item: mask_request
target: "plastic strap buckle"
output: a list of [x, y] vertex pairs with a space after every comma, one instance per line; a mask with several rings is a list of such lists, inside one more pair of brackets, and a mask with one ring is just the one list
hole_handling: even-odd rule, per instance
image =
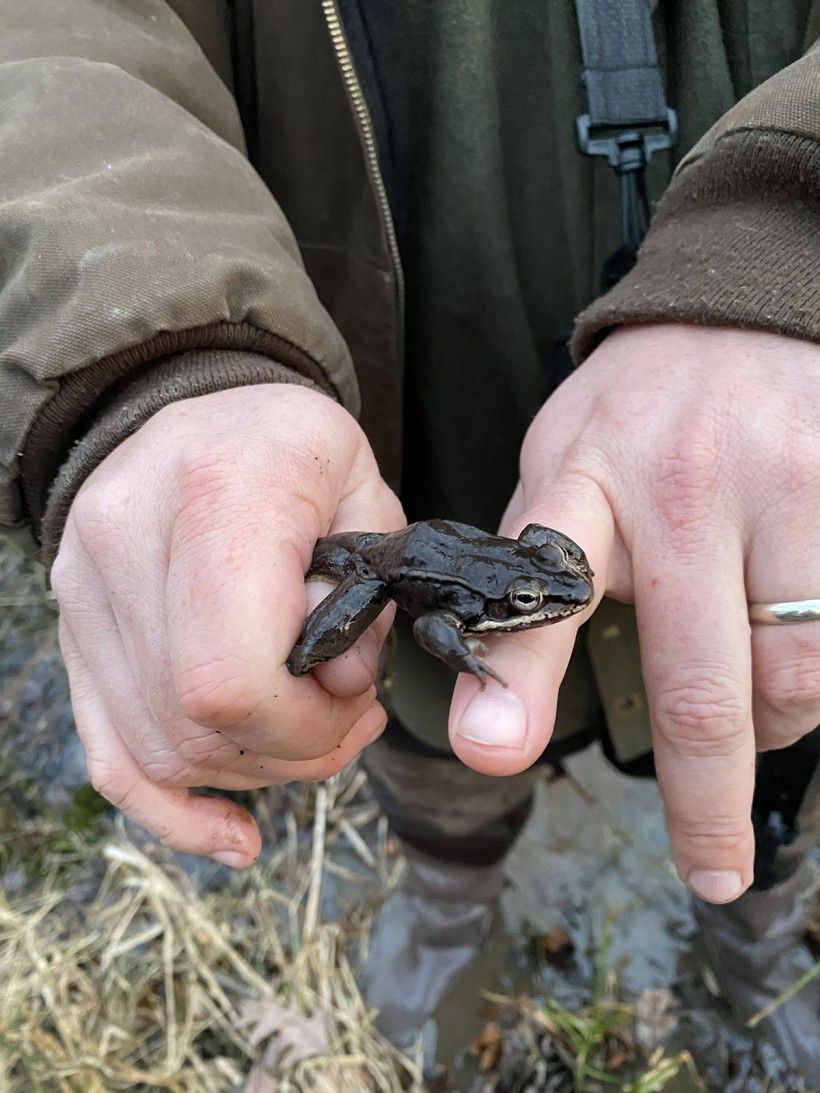
[[623, 245], [634, 257], [648, 229], [651, 216], [651, 209], [645, 181], [646, 166], [656, 152], [671, 148], [677, 138], [678, 124], [676, 112], [667, 107], [665, 124], [660, 127], [638, 127], [621, 130], [607, 135], [591, 136], [590, 114], [580, 115], [576, 120], [577, 138], [580, 150], [587, 155], [606, 158], [617, 174], [620, 183]]

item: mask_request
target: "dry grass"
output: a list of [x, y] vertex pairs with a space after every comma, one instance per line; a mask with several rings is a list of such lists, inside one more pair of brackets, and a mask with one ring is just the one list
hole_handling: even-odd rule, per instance
[[[0, 1001], [0, 1088], [12, 1090], [50, 1089], [93, 1093], [117, 1089], [152, 1089], [214, 1093], [239, 1088], [251, 1070], [265, 1061], [255, 1075], [261, 1089], [398, 1092], [419, 1084], [416, 1069], [377, 1034], [357, 988], [348, 954], [351, 942], [367, 936], [369, 908], [352, 906], [346, 923], [319, 921], [322, 882], [331, 872], [345, 880], [350, 867], [336, 859], [335, 848], [348, 863], [367, 810], [355, 805], [362, 777], [349, 770], [313, 792], [301, 791], [300, 810], [313, 812], [312, 838], [300, 841], [291, 811], [283, 846], [256, 867], [201, 898], [168, 853], [137, 847], [117, 821], [113, 835], [103, 843], [75, 832], [46, 855], [45, 874], [36, 893], [15, 902], [0, 900], [0, 935], [4, 980]], [[358, 847], [379, 887], [389, 886], [393, 867], [384, 850], [378, 855]], [[301, 1058], [305, 1042], [316, 1055]], [[41, 831], [46, 842], [55, 832]]]
[[[267, 837], [262, 862], [239, 876], [223, 869], [208, 891], [190, 880], [172, 853], [142, 842], [140, 835], [101, 811], [93, 795], [81, 792], [69, 810], [52, 811], [40, 797], [40, 758], [58, 753], [67, 730], [57, 731], [67, 692], [56, 652], [56, 610], [41, 568], [0, 542], [0, 828], [0, 1090], [98, 1091], [120, 1089], [223, 1091], [241, 1087], [250, 1075], [253, 1090], [399, 1093], [419, 1083], [417, 1068], [377, 1034], [355, 983], [352, 961], [366, 950], [369, 919], [395, 879], [396, 863], [387, 853], [386, 827], [362, 792], [364, 776], [351, 768], [320, 788], [304, 786], [254, 795], [251, 804]], [[322, 896], [329, 887], [335, 892], [334, 921], [323, 921]]]
[[[55, 637], [56, 612], [41, 570], [0, 544], [0, 936], [0, 1093], [40, 1090], [85, 1093], [122, 1089], [215, 1093], [242, 1088], [248, 1093], [420, 1093], [422, 1082], [416, 1062], [403, 1056], [379, 1036], [356, 985], [354, 971], [366, 950], [372, 916], [396, 881], [398, 864], [389, 852], [386, 825], [363, 790], [364, 776], [352, 767], [320, 787], [301, 786], [249, 795], [267, 847], [254, 869], [193, 881], [174, 854], [145, 842], [87, 791], [52, 811], [36, 787], [46, 785], [71, 731]], [[548, 1032], [575, 1089], [586, 1089], [591, 1079], [637, 1093], [659, 1090], [691, 1065], [685, 1053], [665, 1058], [659, 1047], [641, 1059], [621, 1027], [627, 1009], [597, 984], [591, 1006], [575, 1013], [523, 999], [518, 1007], [533, 1031], [533, 1063], [539, 1059], [536, 1031]], [[621, 1076], [629, 1061], [635, 1064], [628, 1082]]]

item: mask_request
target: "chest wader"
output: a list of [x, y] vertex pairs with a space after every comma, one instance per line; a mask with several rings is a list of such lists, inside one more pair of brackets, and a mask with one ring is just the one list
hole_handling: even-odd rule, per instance
[[[429, 664], [429, 657], [402, 634], [399, 641], [402, 676], [418, 680], [418, 690], [424, 692], [430, 735], [422, 739], [416, 716], [411, 733], [401, 725], [402, 701], [391, 701], [390, 656], [384, 684], [384, 701], [394, 715], [382, 739], [366, 751], [365, 762], [374, 791], [396, 832], [408, 845], [444, 860], [481, 865], [497, 862], [505, 855], [525, 823], [531, 809], [533, 789], [545, 766], [563, 775], [562, 759], [599, 739], [609, 760], [626, 773], [652, 777], [654, 770], [647, 704], [642, 681], [634, 611], [629, 607], [605, 600], [579, 637], [562, 686], [554, 736], [537, 767], [508, 778], [493, 779], [467, 769], [442, 745], [440, 728], [447, 720], [452, 677], [443, 667]], [[650, 12], [645, 0], [625, 0], [617, 4], [578, 0], [576, 7], [581, 42], [587, 111], [576, 119], [576, 136], [580, 154], [606, 157], [618, 177], [621, 203], [621, 244], [605, 262], [601, 276], [602, 292], [613, 286], [633, 265], [652, 216], [645, 173], [653, 153], [670, 148], [678, 131], [675, 113], [667, 106], [658, 65]], [[573, 370], [565, 337], [554, 346], [548, 369], [554, 385]]]
[[[533, 786], [541, 774], [533, 769], [508, 779], [491, 779], [465, 768], [441, 743], [440, 726], [446, 724], [450, 676], [442, 667], [440, 679], [424, 653], [410, 640], [401, 640], [403, 674], [417, 677], [425, 698], [431, 731], [427, 740], [403, 728], [397, 703], [391, 703], [389, 669], [382, 696], [394, 715], [383, 738], [366, 753], [365, 761], [374, 789], [397, 834], [413, 847], [446, 860], [483, 865], [500, 860], [511, 846], [530, 813]], [[677, 136], [677, 116], [666, 102], [656, 49], [649, 5], [643, 0], [575, 0], [587, 110], [576, 119], [576, 138], [580, 154], [605, 158], [619, 179], [622, 242], [602, 265], [600, 291], [608, 291], [632, 268], [652, 217], [645, 170], [654, 153], [671, 148]], [[648, 705], [641, 673], [637, 626], [633, 607], [605, 599], [580, 633], [561, 691], [555, 734], [539, 763], [563, 774], [562, 758], [598, 739], [609, 761], [625, 774], [654, 776]], [[768, 886], [778, 879], [777, 849], [794, 843], [799, 831], [798, 813], [817, 764], [820, 729], [796, 745], [760, 757], [754, 814], [757, 835], [756, 886]], [[565, 337], [554, 346], [550, 370], [556, 384], [573, 369]], [[425, 687], [431, 679], [441, 686]]]
[[[486, 984], [479, 955], [491, 933], [504, 880], [503, 860], [530, 813], [536, 768], [509, 778], [490, 778], [469, 770], [440, 746], [434, 732], [426, 743], [394, 717], [383, 738], [364, 752], [374, 791], [404, 845], [406, 866], [400, 887], [385, 903], [372, 935], [370, 956], [360, 980], [367, 1002], [378, 1010], [377, 1025], [392, 1042], [407, 1048], [421, 1040], [428, 1064], [434, 1058], [437, 1027], [432, 1016], [446, 991], [468, 966]], [[809, 849], [820, 818], [817, 758], [820, 728], [796, 745], [760, 757], [754, 804], [756, 835], [755, 887], [734, 903], [716, 908], [694, 899], [694, 914], [726, 998], [741, 1019], [762, 1008], [803, 975], [811, 958], [801, 938], [805, 918], [800, 864]], [[621, 202], [621, 244], [602, 266], [601, 288], [605, 292], [631, 269], [652, 215], [644, 171], [653, 152], [670, 147], [678, 128], [675, 114], [666, 105], [657, 64], [649, 7], [644, 0], [576, 0], [588, 109], [576, 122], [579, 149], [586, 155], [605, 157], [618, 176]], [[654, 774], [647, 700], [641, 675], [635, 610], [605, 599], [579, 635], [559, 699], [556, 732], [542, 760], [560, 774], [562, 756], [598, 737], [610, 761], [629, 774]], [[818, 1061], [818, 979], [769, 1017], [764, 1031], [791, 1066], [811, 1077]], [[421, 687], [430, 723], [446, 725], [448, 687]], [[565, 340], [556, 346], [553, 373], [568, 375], [572, 368]], [[409, 675], [419, 682], [430, 678], [422, 667], [414, 674]], [[590, 701], [589, 676], [594, 676], [597, 693]], [[390, 709], [389, 672], [385, 700]]]
[[[666, 104], [657, 63], [651, 23], [645, 3], [575, 0], [584, 65], [583, 77], [589, 109], [576, 122], [579, 148], [584, 154], [605, 157], [618, 176], [621, 196], [622, 244], [605, 262], [600, 283], [603, 293], [614, 286], [635, 264], [638, 250], [649, 226], [652, 211], [644, 171], [653, 153], [673, 146], [677, 133], [677, 116]], [[641, 752], [652, 740], [647, 738], [646, 697], [638, 668], [640, 658], [634, 610], [605, 600], [587, 629], [591, 658], [608, 720], [603, 745], [609, 759], [626, 772], [642, 773]], [[788, 748], [759, 755], [752, 813], [756, 839], [754, 889], [767, 889], [775, 884], [795, 855], [784, 848], [802, 846], [818, 822], [800, 814], [811, 783], [817, 780], [820, 727]]]

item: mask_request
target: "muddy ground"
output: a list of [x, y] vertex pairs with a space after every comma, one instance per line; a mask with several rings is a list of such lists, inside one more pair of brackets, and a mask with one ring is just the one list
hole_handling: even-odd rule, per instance
[[[549, 998], [569, 1012], [584, 1012], [603, 948], [610, 989], [629, 1004], [648, 999], [660, 1024], [657, 1038], [669, 1052], [689, 1051], [695, 1063], [667, 1084], [647, 1087], [674, 1090], [800, 1090], [800, 1082], [785, 1074], [773, 1050], [733, 1024], [696, 941], [687, 896], [671, 865], [659, 796], [654, 782], [630, 780], [610, 768], [595, 748], [568, 761], [572, 779], [542, 784], [532, 817], [507, 866], [508, 886], [504, 899], [504, 920], [476, 965], [443, 1002], [437, 1015], [439, 1076], [429, 1088], [474, 1093], [485, 1090], [567, 1090], [575, 1088], [570, 1067], [547, 1034], [526, 1014]], [[46, 813], [76, 817], [86, 779], [82, 750], [74, 734], [66, 681], [56, 644], [54, 606], [47, 595], [41, 572], [8, 548], [0, 553], [0, 732], [5, 815]], [[349, 876], [337, 871], [324, 885], [322, 907], [330, 915], [364, 897], [373, 904], [385, 893], [372, 874], [361, 888], [355, 881], [362, 854], [348, 853]], [[19, 861], [0, 856], [0, 895], [9, 903], [36, 890], [37, 879]], [[221, 884], [224, 870], [177, 855], [177, 859], [201, 889]], [[359, 832], [372, 847], [385, 833], [375, 818]], [[520, 1004], [507, 1006], [487, 994], [519, 998]], [[482, 1048], [481, 1033], [501, 1044]], [[275, 825], [267, 831], [271, 844], [278, 837]], [[368, 804], [365, 788], [356, 800]], [[612, 1088], [628, 1088], [616, 1077]]]

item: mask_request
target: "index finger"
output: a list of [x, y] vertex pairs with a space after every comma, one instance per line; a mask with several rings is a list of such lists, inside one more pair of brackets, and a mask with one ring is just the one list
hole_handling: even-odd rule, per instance
[[682, 879], [703, 899], [719, 904], [740, 896], [753, 880], [754, 839], [751, 818], [756, 753], [751, 708], [751, 651], [741, 545], [735, 530], [712, 519], [701, 522], [697, 529], [671, 526], [658, 519], [638, 537], [633, 554], [636, 605], [644, 675], [652, 724], [657, 776], [666, 807], [669, 834], [676, 867]]
[[483, 691], [473, 677], [459, 675], [452, 702], [450, 726], [452, 748], [465, 764], [487, 775], [509, 775], [522, 771], [534, 763], [547, 746], [554, 729], [559, 689], [571, 656], [577, 631], [603, 596], [611, 562], [615, 530], [610, 506], [597, 484], [590, 479], [569, 475], [550, 484], [530, 500], [526, 510], [508, 513], [504, 533], [514, 537], [530, 522], [553, 528], [572, 538], [585, 552], [594, 574], [594, 598], [589, 608], [554, 624], [515, 633], [499, 634], [490, 644], [487, 660], [508, 686], [489, 679]]

